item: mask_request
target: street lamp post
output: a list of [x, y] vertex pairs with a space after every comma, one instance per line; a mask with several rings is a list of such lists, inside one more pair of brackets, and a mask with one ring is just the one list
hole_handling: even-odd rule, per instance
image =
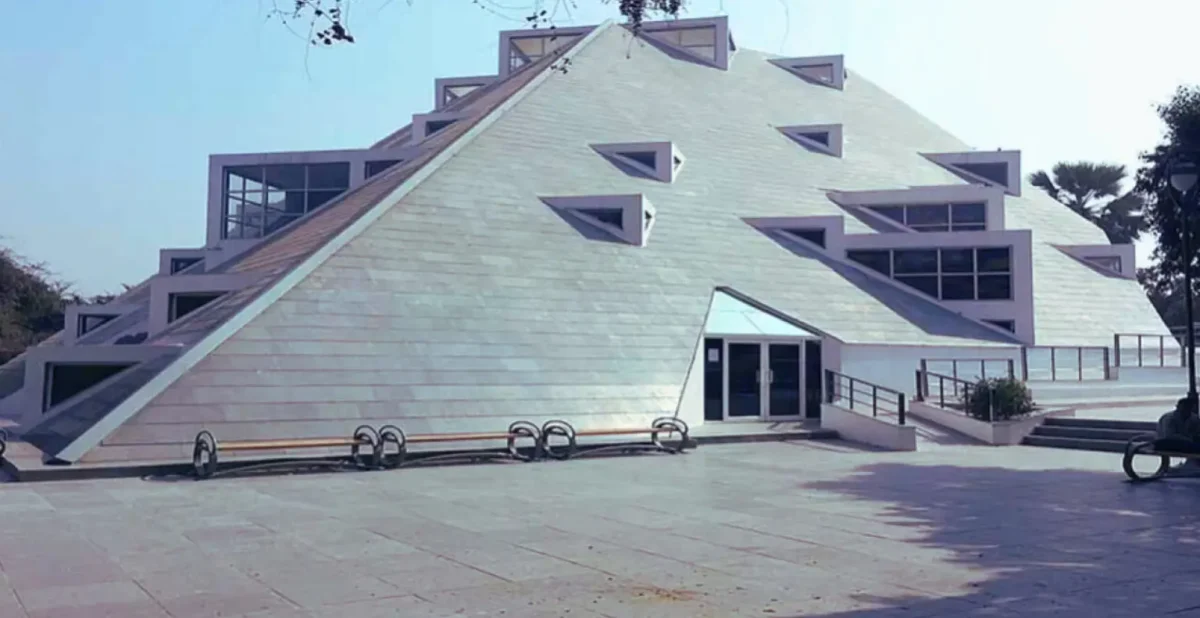
[[1180, 219], [1182, 242], [1183, 273], [1186, 305], [1186, 364], [1188, 376], [1188, 398], [1195, 402], [1197, 397], [1195, 358], [1195, 326], [1193, 302], [1192, 273], [1193, 255], [1191, 245], [1191, 217], [1197, 206], [1197, 199], [1200, 194], [1197, 185], [1200, 178], [1200, 153], [1193, 151], [1175, 151], [1171, 156], [1168, 162], [1169, 183], [1170, 191], [1180, 210]]

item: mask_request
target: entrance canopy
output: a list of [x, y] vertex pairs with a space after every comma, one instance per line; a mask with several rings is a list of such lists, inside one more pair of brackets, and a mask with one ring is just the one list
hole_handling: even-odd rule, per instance
[[715, 291], [705, 327], [705, 334], [709, 336], [792, 337], [820, 338], [818, 335], [773, 316], [720, 291]]

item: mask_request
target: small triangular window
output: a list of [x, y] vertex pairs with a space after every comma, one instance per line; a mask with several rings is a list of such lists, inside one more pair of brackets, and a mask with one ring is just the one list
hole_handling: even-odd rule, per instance
[[456, 122], [456, 119], [452, 119], [448, 120], [442, 120], [428, 121], [425, 130], [425, 136], [429, 137]]
[[624, 214], [622, 209], [616, 208], [581, 208], [576, 211], [581, 214], [589, 217], [599, 222], [617, 228], [615, 229], [624, 230]]
[[642, 151], [640, 152], [625, 152], [620, 154], [623, 156], [654, 171], [657, 171], [657, 160], [656, 153], [651, 151]]
[[834, 70], [834, 65], [830, 64], [824, 64], [820, 65], [798, 66], [793, 66], [792, 70], [803, 77], [815, 81], [826, 84], [833, 84], [835, 79]]
[[1003, 162], [995, 162], [991, 163], [961, 163], [953, 165], [962, 170], [984, 179], [991, 181], [1001, 186], [1008, 186], [1008, 164]]
[[823, 248], [825, 247], [825, 229], [821, 228], [786, 228], [783, 231], [791, 235], [813, 243]]
[[809, 132], [807, 133], [798, 133], [799, 136], [818, 143], [824, 146], [830, 146], [830, 138], [828, 132]]

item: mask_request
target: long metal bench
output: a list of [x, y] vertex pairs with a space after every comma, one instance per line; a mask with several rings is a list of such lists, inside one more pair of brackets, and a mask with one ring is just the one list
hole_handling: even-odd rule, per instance
[[[1143, 434], [1130, 439], [1126, 446], [1122, 463], [1124, 471], [1131, 480], [1137, 482], [1142, 482], [1158, 480], [1167, 476], [1170, 469], [1170, 461], [1172, 457], [1186, 459], [1200, 459], [1200, 446], [1190, 441], [1176, 438], [1158, 438], [1156, 434]], [[1143, 476], [1134, 469], [1133, 462], [1136, 456], [1160, 457], [1158, 469], [1149, 476]]]
[[[425, 434], [408, 435], [396, 425], [385, 425], [379, 429], [381, 444], [380, 465], [385, 468], [394, 469], [409, 463], [424, 463], [441, 460], [479, 460], [501, 458], [522, 461], [532, 461], [540, 459], [541, 432], [535, 424], [525, 421], [516, 421], [504, 432]], [[424, 453], [408, 451], [410, 444], [448, 444], [465, 442], [498, 441], [504, 440], [507, 446], [503, 449]], [[532, 452], [523, 454], [518, 443], [522, 439], [530, 439]]]
[[[544, 456], [560, 460], [566, 460], [579, 455], [607, 452], [625, 452], [652, 451], [676, 454], [694, 446], [689, 437], [689, 429], [686, 423], [680, 419], [672, 417], [661, 417], [654, 420], [648, 428], [623, 428], [576, 430], [568, 421], [554, 420], [546, 422], [541, 429], [541, 438], [540, 451]], [[579, 437], [602, 437], [649, 435], [649, 442], [603, 442], [592, 444], [579, 444]], [[664, 444], [661, 439], [662, 434], [672, 435], [679, 433], [678, 440], [671, 444]], [[566, 444], [557, 446], [551, 444], [551, 436], [558, 436], [566, 439]]]
[[208, 431], [201, 431], [196, 436], [193, 451], [193, 468], [196, 477], [200, 479], [210, 478], [218, 473], [219, 453], [258, 451], [277, 451], [307, 449], [350, 447], [349, 458], [302, 459], [282, 459], [267, 461], [256, 461], [228, 467], [220, 473], [235, 472], [242, 473], [281, 467], [344, 467], [349, 465], [359, 469], [376, 469], [381, 465], [382, 443], [379, 433], [371, 426], [361, 425], [348, 437], [249, 440], [220, 442]]

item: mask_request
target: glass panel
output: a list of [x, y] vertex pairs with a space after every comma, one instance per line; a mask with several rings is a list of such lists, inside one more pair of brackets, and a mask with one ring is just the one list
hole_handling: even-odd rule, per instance
[[753, 417], [760, 416], [762, 403], [760, 379], [761, 369], [760, 345], [751, 343], [730, 343], [728, 347], [728, 417]]
[[380, 160], [376, 161], [367, 161], [365, 164], [365, 178], [370, 178], [384, 171], [401, 162], [400, 160]]
[[333, 190], [335, 191], [313, 191], [308, 193], [307, 212], [311, 212], [317, 209], [333, 200], [343, 193], [344, 191]]
[[936, 298], [938, 297], [938, 275], [907, 275], [905, 276], [899, 276], [895, 277], [896, 281], [902, 283]]
[[899, 274], [926, 273], [936, 274], [938, 270], [938, 251], [934, 249], [924, 250], [898, 250], [894, 251], [894, 273]]
[[170, 273], [174, 274], [186, 269], [199, 262], [204, 258], [172, 258], [170, 262]]
[[170, 300], [170, 308], [169, 321], [175, 321], [204, 306], [223, 294], [222, 293], [198, 293], [176, 294], [171, 295]]
[[805, 417], [810, 418], [821, 418], [821, 407], [824, 382], [823, 377], [822, 352], [821, 341], [805, 341], [804, 361], [805, 371]]
[[321, 189], [347, 189], [350, 184], [350, 163], [324, 163], [324, 164], [311, 164], [308, 169], [308, 190]]
[[616, 209], [599, 208], [595, 209], [579, 209], [580, 213], [591, 217], [602, 223], [613, 226], [619, 229], [624, 229], [623, 222], [624, 213], [622, 209]]
[[800, 133], [801, 136], [828, 147], [830, 144], [829, 140], [830, 136], [829, 132], [806, 132], [804, 133]]
[[461, 98], [481, 87], [479, 84], [471, 84], [469, 85], [451, 86], [446, 88], [446, 92], [453, 95], [456, 98]]
[[683, 29], [678, 31], [679, 35], [678, 39], [681, 45], [685, 47], [713, 47], [716, 43], [716, 31], [715, 27], [709, 26], [707, 27]]
[[967, 203], [965, 204], [953, 204], [951, 207], [951, 218], [954, 223], [982, 223], [986, 221], [986, 206], [982, 203]]
[[261, 166], [231, 166], [225, 168], [226, 174], [226, 186], [228, 191], [236, 191], [255, 190], [261, 186], [260, 182], [262, 177], [263, 171]]
[[847, 258], [890, 277], [892, 273], [891, 266], [891, 256], [890, 251], [884, 250], [858, 250], [847, 252]]
[[800, 349], [799, 344], [772, 344], [768, 346], [769, 368], [769, 398], [768, 415], [773, 416], [797, 416], [801, 414]]
[[306, 187], [305, 174], [305, 164], [287, 164], [285, 165], [271, 165], [265, 167], [266, 184], [272, 188], [288, 190], [302, 190]]
[[954, 165], [963, 170], [1002, 186], [1007, 186], [1008, 182], [1008, 167], [1007, 163], [1000, 162], [998, 163], [962, 163]]
[[540, 37], [517, 38], [511, 40], [512, 47], [519, 51], [523, 55], [528, 58], [533, 59], [543, 55], [545, 37]]
[[978, 280], [978, 300], [1011, 300], [1011, 275], [979, 275]]
[[910, 225], [929, 225], [946, 224], [949, 220], [949, 205], [913, 205], [907, 206], [906, 219], [906, 223]]
[[430, 136], [453, 124], [457, 120], [436, 120], [434, 121], [428, 121], [426, 124], [425, 135]]
[[657, 170], [656, 155], [654, 152], [624, 152], [623, 155], [629, 159], [645, 166], [652, 170]]
[[708, 421], [719, 421], [724, 419], [723, 408], [724, 385], [723, 370], [723, 339], [706, 339], [704, 364], [705, 370], [705, 396], [704, 419]]
[[956, 223], [952, 225], [951, 230], [960, 232], [973, 231], [986, 231], [986, 224], [982, 223]]
[[47, 410], [117, 374], [132, 365], [128, 364], [96, 365], [69, 364], [57, 365], [52, 364], [46, 366], [49, 377], [43, 397], [43, 411]]
[[966, 248], [968, 249], [942, 249], [940, 253], [941, 255], [941, 272], [946, 273], [975, 273], [975, 260], [974, 249]]
[[977, 250], [977, 259], [979, 272], [1011, 272], [1010, 248], [1004, 247], [1002, 248], [982, 248]]
[[242, 217], [246, 210], [246, 204], [240, 197], [230, 196], [226, 199], [225, 212], [226, 217]]
[[872, 211], [887, 218], [902, 224], [904, 223], [904, 206], [876, 206], [874, 207], [869, 207]]
[[81, 315], [79, 327], [77, 334], [82, 335], [90, 332], [102, 325], [118, 317], [114, 315]]
[[785, 231], [797, 237], [804, 239], [821, 247], [825, 247], [825, 230], [821, 228], [811, 229], [794, 228], [785, 230]]
[[832, 64], [826, 64], [824, 65], [794, 67], [794, 71], [807, 78], [826, 83], [833, 83], [834, 79], [834, 68]]
[[972, 273], [967, 275], [943, 275], [941, 282], [941, 298], [945, 300], [975, 300], [975, 277]]
[[924, 233], [939, 232], [946, 232], [950, 231], [950, 224], [933, 224], [931, 225], [911, 225], [910, 227], [916, 231]]
[[1011, 320], [983, 320], [983, 321], [994, 325], [1011, 332], [1015, 332], [1015, 322]]

